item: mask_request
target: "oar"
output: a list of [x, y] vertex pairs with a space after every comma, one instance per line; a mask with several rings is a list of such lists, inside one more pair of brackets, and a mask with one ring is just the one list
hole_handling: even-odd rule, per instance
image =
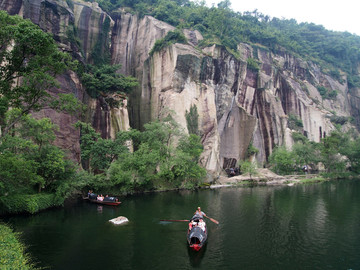
[[213, 222], [217, 224], [218, 224], [220, 223], [216, 220], [205, 215], [205, 217], [209, 219]]
[[161, 219], [163, 220], [159, 220], [162, 221], [176, 222], [188, 222], [191, 220], [175, 220]]

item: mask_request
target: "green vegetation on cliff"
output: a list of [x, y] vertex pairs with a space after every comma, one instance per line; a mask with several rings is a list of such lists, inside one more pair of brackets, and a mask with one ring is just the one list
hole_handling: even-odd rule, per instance
[[197, 29], [202, 33], [205, 39], [203, 45], [214, 43], [221, 44], [233, 51], [237, 51], [237, 45], [242, 42], [253, 44], [260, 44], [273, 51], [285, 49], [300, 56], [306, 60], [310, 60], [322, 66], [323, 71], [342, 81], [339, 68], [348, 74], [348, 84], [350, 88], [360, 86], [360, 79], [358, 69], [360, 61], [360, 37], [346, 32], [336, 32], [327, 30], [323, 26], [310, 23], [298, 23], [293, 19], [283, 19], [273, 18], [255, 11], [242, 13], [233, 11], [229, 0], [222, 1], [215, 7], [207, 7], [204, 1], [176, 0], [96, 0], [102, 8], [110, 13], [118, 8], [127, 8], [126, 11], [137, 12], [140, 16], [149, 15], [179, 28]]
[[120, 65], [101, 65], [97, 66], [93, 65], [86, 65], [86, 71], [82, 73], [81, 78], [82, 82], [85, 87], [87, 92], [91, 97], [95, 98], [101, 93], [105, 94], [112, 93], [125, 94], [129, 94], [133, 88], [139, 84], [136, 78], [130, 76], [126, 76], [117, 73], [117, 70], [120, 69]]
[[177, 30], [173, 31], [169, 31], [165, 37], [156, 41], [153, 47], [149, 53], [151, 55], [152, 55], [156, 52], [160, 51], [161, 49], [174, 43], [185, 43], [186, 41], [186, 39], [184, 35], [181, 31]]
[[192, 105], [189, 112], [187, 111], [186, 110], [185, 117], [187, 122], [187, 126], [189, 134], [192, 134], [199, 135], [199, 126], [198, 122], [199, 116], [196, 105]]

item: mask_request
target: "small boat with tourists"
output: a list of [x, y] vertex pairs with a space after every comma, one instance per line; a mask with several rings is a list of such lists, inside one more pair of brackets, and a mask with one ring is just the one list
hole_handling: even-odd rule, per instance
[[187, 239], [188, 244], [191, 250], [199, 251], [203, 246], [205, 246], [207, 240], [208, 234], [207, 226], [204, 220], [204, 216], [205, 217], [209, 219], [216, 224], [219, 224], [219, 222], [213, 218], [209, 217], [202, 211], [200, 207], [198, 207], [194, 214], [194, 216], [189, 220], [184, 219], [184, 220], [163, 219], [159, 221], [174, 222], [188, 222]]
[[189, 223], [189, 227], [187, 233], [187, 241], [189, 245], [189, 246], [192, 250], [199, 251], [205, 244], [207, 240], [208, 231], [207, 228], [205, 221], [201, 218], [199, 216], [195, 215], [190, 221]]
[[105, 205], [117, 206], [118, 205], [122, 203], [118, 200], [118, 198], [106, 195], [105, 197], [101, 195], [96, 194], [92, 192], [89, 192], [87, 197], [83, 197], [84, 200], [87, 200], [93, 203], [95, 203]]

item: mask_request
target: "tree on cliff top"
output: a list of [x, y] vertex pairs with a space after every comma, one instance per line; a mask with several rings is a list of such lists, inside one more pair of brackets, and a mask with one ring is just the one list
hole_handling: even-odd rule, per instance
[[117, 70], [120, 69], [120, 65], [105, 65], [99, 66], [87, 65], [86, 70], [81, 76], [82, 82], [86, 89], [88, 94], [95, 99], [100, 93], [118, 93], [127, 94], [131, 92], [132, 88], [139, 84], [136, 78], [130, 76], [126, 76], [117, 73]]
[[52, 37], [48, 34], [44, 32], [37, 26], [28, 20], [24, 20], [18, 16], [9, 16], [5, 11], [0, 11], [0, 116], [0, 123], [2, 130], [1, 136], [4, 136], [14, 125], [20, 119], [15, 119], [10, 123], [4, 123], [5, 118], [4, 115], [10, 108], [18, 108], [21, 112], [20, 117], [30, 112], [39, 110], [46, 105], [50, 105], [54, 98], [46, 91], [59, 85], [55, 77], [63, 72], [73, 64], [69, 55], [60, 51]]

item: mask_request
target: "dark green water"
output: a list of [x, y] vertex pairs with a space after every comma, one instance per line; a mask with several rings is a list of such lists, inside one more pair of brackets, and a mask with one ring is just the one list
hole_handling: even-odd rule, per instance
[[[197, 268], [202, 269], [360, 269], [360, 181], [351, 180], [346, 181], [286, 187], [225, 188], [213, 190], [170, 192], [122, 198], [123, 204], [117, 207], [100, 206], [84, 202], [62, 208], [44, 212], [34, 216], [13, 217], [6, 220], [15, 230], [23, 233], [22, 238], [35, 261], [40, 262], [39, 266], [47, 266], [53, 269], [189, 269]], [[187, 249], [186, 236], [187, 223], [174, 223], [160, 222], [159, 219], [188, 219], [195, 210], [197, 206], [201, 206], [207, 215], [221, 221], [219, 226], [208, 220], [209, 237], [206, 247], [197, 253]], [[127, 225], [115, 226], [107, 221], [120, 215], [126, 217], [131, 221]]]

